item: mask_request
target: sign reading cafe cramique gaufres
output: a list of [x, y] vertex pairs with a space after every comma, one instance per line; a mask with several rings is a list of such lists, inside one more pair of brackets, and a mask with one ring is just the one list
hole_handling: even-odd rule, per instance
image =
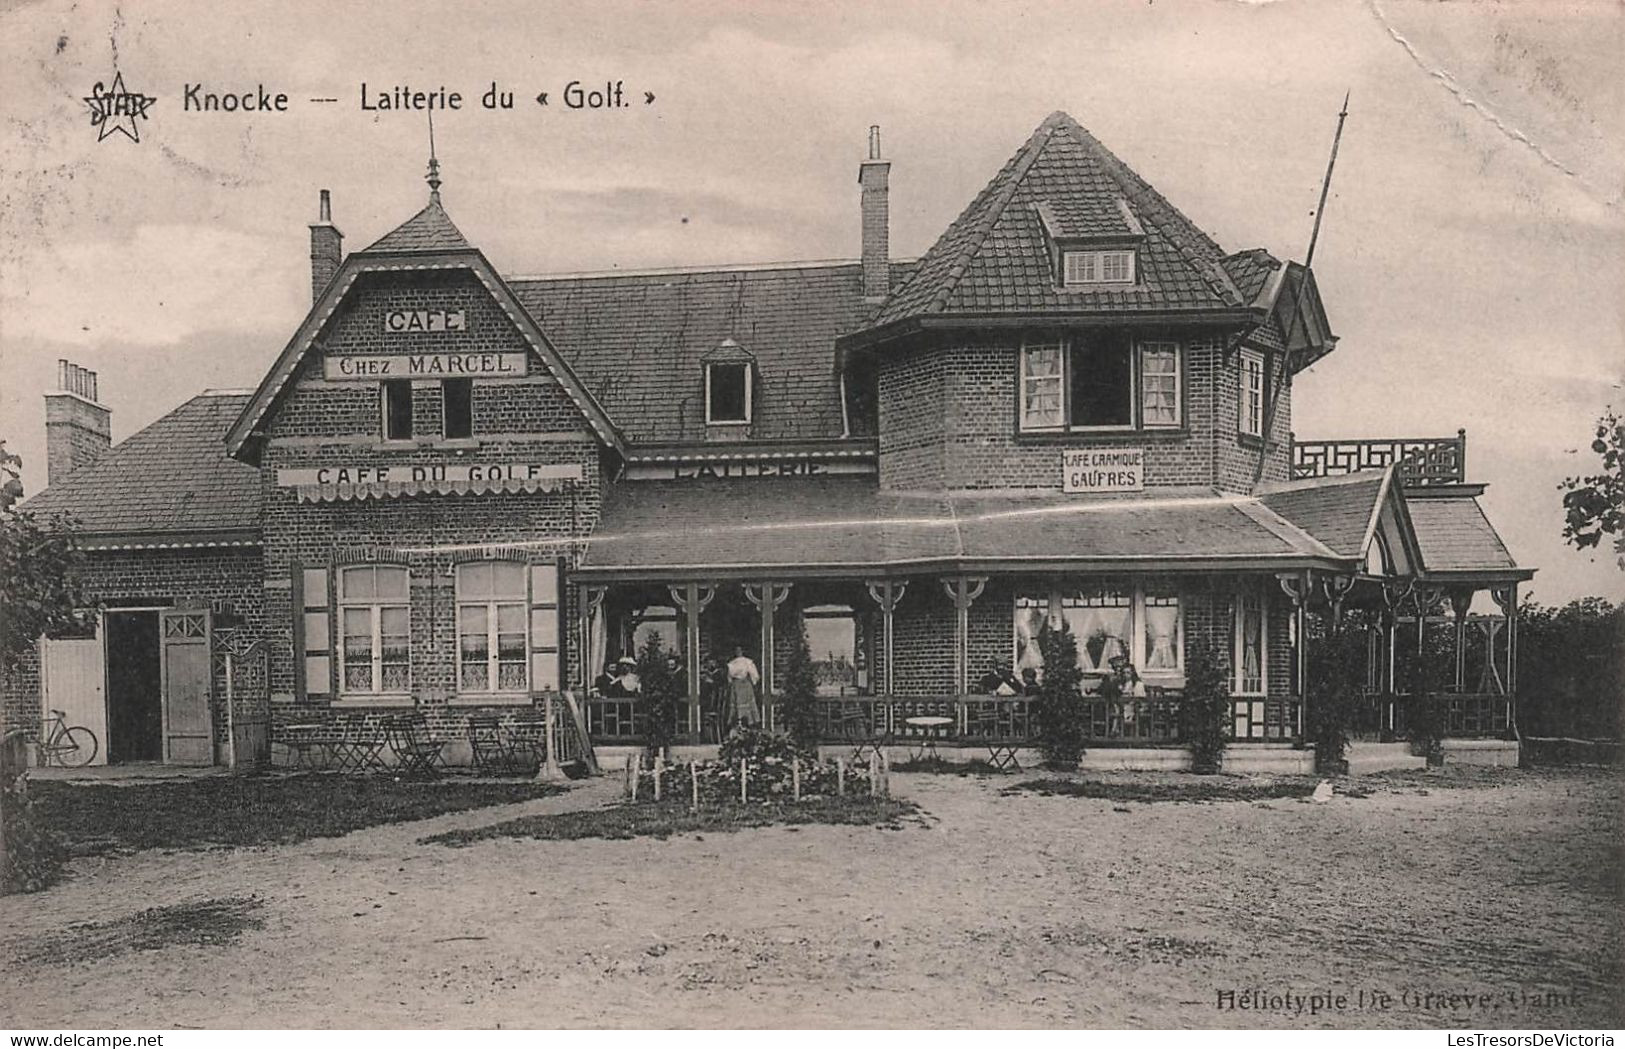
[[1064, 450], [1063, 455], [1063, 491], [1071, 493], [1129, 492], [1144, 490], [1144, 448], [1110, 448], [1100, 449]]

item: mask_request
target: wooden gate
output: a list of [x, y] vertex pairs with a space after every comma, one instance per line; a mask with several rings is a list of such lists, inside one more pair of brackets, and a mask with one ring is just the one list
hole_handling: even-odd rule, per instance
[[84, 726], [96, 735], [99, 744], [92, 765], [106, 765], [108, 749], [108, 724], [105, 694], [105, 656], [101, 637], [79, 639], [41, 639], [42, 694], [44, 699], [42, 715], [48, 718], [52, 710], [63, 711], [66, 727]]
[[190, 765], [209, 765], [213, 763], [213, 731], [210, 701], [212, 679], [208, 611], [166, 611], [161, 612], [160, 634], [163, 707], [162, 711], [164, 761], [169, 764]]

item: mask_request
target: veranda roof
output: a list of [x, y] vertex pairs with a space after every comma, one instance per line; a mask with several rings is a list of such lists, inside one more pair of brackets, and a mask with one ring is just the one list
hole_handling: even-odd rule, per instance
[[1257, 500], [1202, 491], [1115, 498], [1020, 492], [905, 493], [881, 490], [872, 477], [628, 482], [607, 491], [601, 520], [578, 574], [583, 579], [679, 579], [693, 576], [759, 578], [765, 573], [783, 577], [902, 574], [910, 571], [1083, 570], [1155, 571], [1326, 568], [1349, 570], [1354, 566]]

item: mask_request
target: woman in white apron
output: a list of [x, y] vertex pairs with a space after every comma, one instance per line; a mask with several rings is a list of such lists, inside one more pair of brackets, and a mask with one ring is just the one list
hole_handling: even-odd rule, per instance
[[760, 681], [760, 673], [754, 661], [744, 654], [742, 646], [735, 646], [735, 656], [727, 665], [728, 690], [731, 712], [737, 722], [758, 725], [762, 719], [756, 695], [756, 688]]

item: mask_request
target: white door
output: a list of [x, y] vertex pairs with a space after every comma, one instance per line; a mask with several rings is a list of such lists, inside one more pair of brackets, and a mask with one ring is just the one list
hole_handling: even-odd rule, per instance
[[205, 611], [165, 611], [160, 614], [163, 746], [165, 764], [208, 765], [213, 764], [213, 734], [210, 708], [211, 672], [209, 633], [209, 614]]
[[42, 639], [40, 646], [42, 678], [43, 716], [49, 719], [51, 710], [61, 710], [67, 727], [84, 726], [95, 734], [98, 742], [94, 765], [106, 765], [108, 731], [105, 692], [105, 660], [101, 637], [86, 639]]

